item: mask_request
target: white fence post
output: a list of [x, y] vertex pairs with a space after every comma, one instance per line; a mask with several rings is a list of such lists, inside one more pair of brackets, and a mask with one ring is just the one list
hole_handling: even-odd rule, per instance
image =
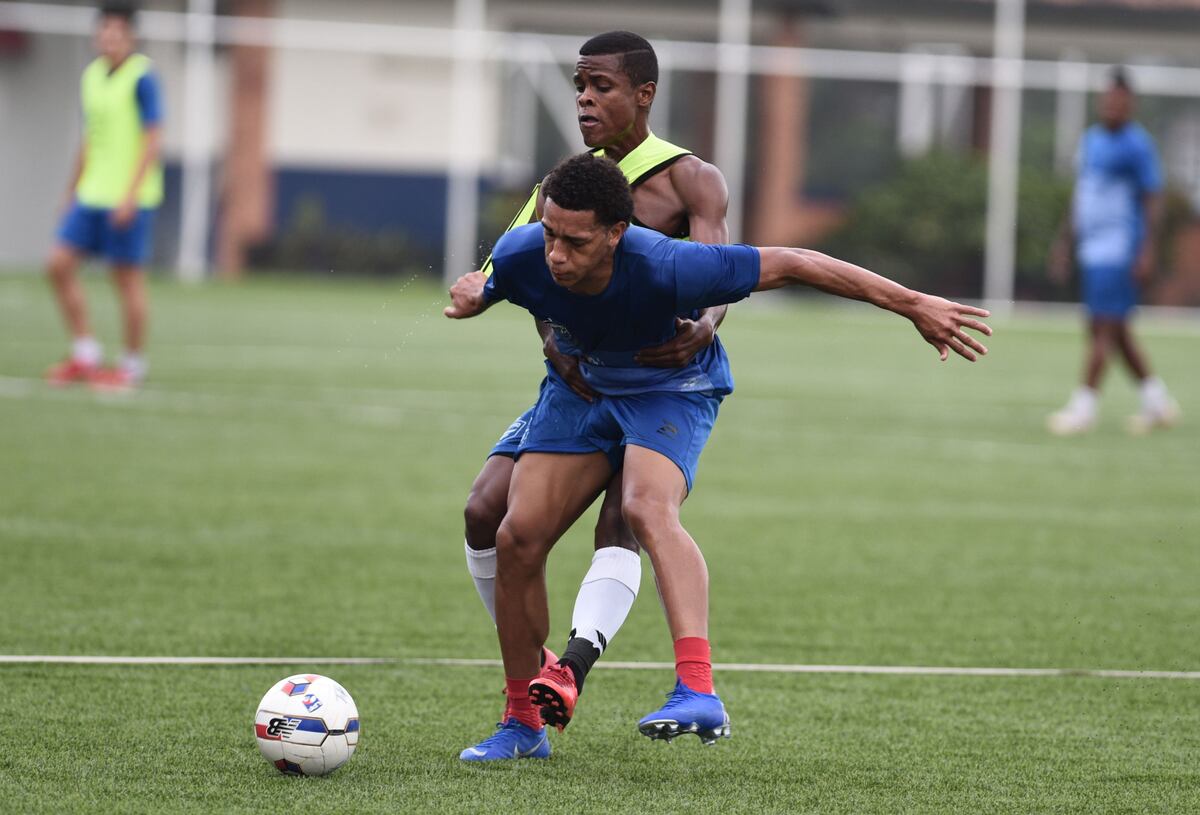
[[1014, 297], [1021, 119], [1022, 63], [1024, 39], [1024, 0], [996, 0], [990, 132], [984, 297], [990, 308], [1005, 310], [1011, 308]]

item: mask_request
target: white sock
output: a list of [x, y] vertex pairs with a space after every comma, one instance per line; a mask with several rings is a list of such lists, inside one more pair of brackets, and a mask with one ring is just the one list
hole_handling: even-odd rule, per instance
[[1151, 376], [1141, 381], [1139, 388], [1140, 398], [1143, 411], [1152, 413], [1162, 410], [1168, 399], [1167, 389], [1161, 379], [1155, 376]]
[[495, 547], [482, 550], [473, 550], [464, 540], [468, 570], [475, 584], [478, 594], [494, 623], [496, 622], [495, 599], [495, 579], [496, 573], [497, 551]]
[[613, 638], [628, 616], [638, 592], [641, 578], [641, 562], [638, 554], [620, 547], [605, 547], [596, 552], [577, 596], [572, 618], [573, 636], [587, 639], [601, 652]]
[[76, 337], [72, 343], [71, 355], [73, 360], [85, 365], [94, 366], [100, 363], [102, 356], [102, 348], [93, 336]]
[[1066, 409], [1071, 412], [1076, 413], [1080, 413], [1089, 416], [1094, 416], [1097, 409], [1098, 395], [1095, 390], [1085, 385], [1079, 387], [1073, 392]]
[[143, 355], [138, 353], [126, 352], [123, 356], [121, 362], [121, 367], [137, 381], [143, 380], [148, 372], [148, 364]]

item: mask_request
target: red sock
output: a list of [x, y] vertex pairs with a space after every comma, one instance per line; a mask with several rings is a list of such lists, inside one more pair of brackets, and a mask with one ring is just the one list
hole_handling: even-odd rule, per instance
[[712, 694], [713, 690], [711, 664], [711, 651], [709, 642], [706, 638], [694, 637], [684, 637], [674, 642], [677, 675], [687, 687], [696, 692]]
[[543, 726], [539, 712], [529, 699], [528, 687], [533, 678], [515, 679], [506, 677], [506, 693], [507, 697], [506, 718], [513, 718], [534, 730], [540, 730]]

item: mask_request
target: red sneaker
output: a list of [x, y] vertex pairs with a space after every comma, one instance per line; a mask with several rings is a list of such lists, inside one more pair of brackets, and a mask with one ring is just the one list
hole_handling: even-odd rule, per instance
[[90, 387], [95, 391], [110, 393], [126, 393], [135, 389], [139, 383], [136, 377], [125, 368], [118, 367], [114, 368], [106, 368], [95, 370], [89, 380]]
[[64, 387], [72, 384], [90, 381], [97, 371], [97, 366], [83, 363], [72, 358], [53, 365], [45, 372], [45, 381], [52, 387]]
[[578, 696], [573, 673], [568, 666], [556, 663], [546, 665], [537, 678], [531, 681], [529, 687], [530, 699], [534, 705], [540, 708], [541, 717], [546, 723], [555, 727], [561, 732], [571, 720]]

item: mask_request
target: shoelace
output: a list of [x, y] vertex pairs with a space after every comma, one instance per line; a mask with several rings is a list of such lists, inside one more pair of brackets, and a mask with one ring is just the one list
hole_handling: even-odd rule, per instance
[[668, 710], [674, 707], [687, 703], [692, 696], [696, 695], [695, 692], [685, 686], [680, 685], [667, 694], [667, 702], [664, 706], [663, 710]]
[[477, 747], [484, 748], [492, 746], [499, 741], [506, 731], [513, 730], [520, 725], [514, 719], [509, 721], [497, 723], [497, 732], [483, 741]]

